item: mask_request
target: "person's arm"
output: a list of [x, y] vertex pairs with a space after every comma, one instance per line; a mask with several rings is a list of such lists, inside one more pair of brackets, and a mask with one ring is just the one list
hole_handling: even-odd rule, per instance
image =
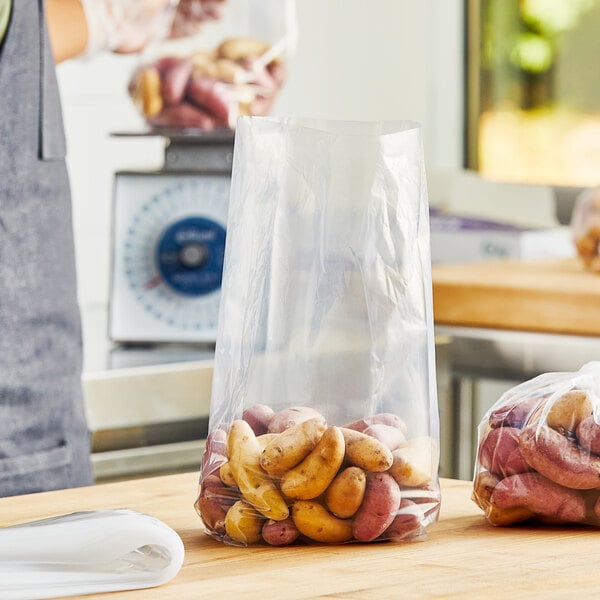
[[84, 11], [80, 0], [46, 0], [46, 17], [50, 41], [55, 61], [57, 63], [81, 54], [86, 50], [88, 39], [88, 27]]

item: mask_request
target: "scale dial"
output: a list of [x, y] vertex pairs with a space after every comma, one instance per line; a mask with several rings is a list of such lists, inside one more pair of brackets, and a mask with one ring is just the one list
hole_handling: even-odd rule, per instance
[[[174, 175], [130, 175], [117, 177], [115, 215], [121, 213], [119, 223], [115, 223], [114, 289], [111, 316], [111, 337], [118, 341], [215, 341], [226, 234], [225, 227], [230, 181], [229, 176], [209, 175], [178, 176]], [[119, 210], [119, 203], [129, 205], [126, 210]]]

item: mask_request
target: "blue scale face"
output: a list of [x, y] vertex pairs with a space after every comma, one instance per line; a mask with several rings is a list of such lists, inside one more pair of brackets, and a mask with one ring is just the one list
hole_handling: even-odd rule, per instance
[[207, 176], [200, 178], [185, 178], [178, 182], [167, 186], [145, 202], [135, 215], [127, 232], [124, 250], [124, 268], [129, 287], [144, 310], [171, 328], [186, 331], [200, 331], [216, 327], [220, 294], [226, 234], [224, 225], [226, 217], [230, 179], [222, 176]]

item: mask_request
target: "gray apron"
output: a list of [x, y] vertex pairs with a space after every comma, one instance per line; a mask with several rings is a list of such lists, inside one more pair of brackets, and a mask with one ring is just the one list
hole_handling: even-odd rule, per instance
[[0, 496], [92, 484], [89, 456], [89, 435], [84, 414], [81, 387], [81, 330], [77, 301], [69, 185], [65, 162], [65, 142], [54, 66], [44, 22], [43, 0], [13, 0], [11, 21], [0, 51]]

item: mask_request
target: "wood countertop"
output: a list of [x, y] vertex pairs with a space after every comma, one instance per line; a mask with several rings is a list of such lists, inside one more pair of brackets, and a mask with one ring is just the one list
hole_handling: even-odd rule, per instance
[[427, 541], [415, 543], [348, 544], [332, 546], [264, 547], [238, 548], [227, 546], [206, 536], [193, 507], [196, 491], [197, 473], [188, 473], [83, 488], [0, 499], [0, 521], [3, 526], [81, 510], [129, 508], [153, 515], [175, 529], [183, 539], [187, 555], [182, 569], [172, 581], [157, 588], [82, 597], [120, 599], [151, 599], [238, 598], [263, 600], [270, 597], [286, 599], [340, 598], [361, 600], [443, 598], [583, 598], [600, 597], [600, 582], [594, 567], [600, 557], [599, 532], [591, 527], [531, 527], [497, 528], [487, 525], [480, 510], [470, 499], [471, 482], [442, 479], [442, 507], [440, 521], [429, 528]]
[[576, 258], [570, 259], [527, 261], [499, 261], [463, 264], [433, 265], [433, 276], [434, 315], [436, 324], [458, 326], [494, 328], [577, 335], [600, 336], [600, 275], [586, 271]]

